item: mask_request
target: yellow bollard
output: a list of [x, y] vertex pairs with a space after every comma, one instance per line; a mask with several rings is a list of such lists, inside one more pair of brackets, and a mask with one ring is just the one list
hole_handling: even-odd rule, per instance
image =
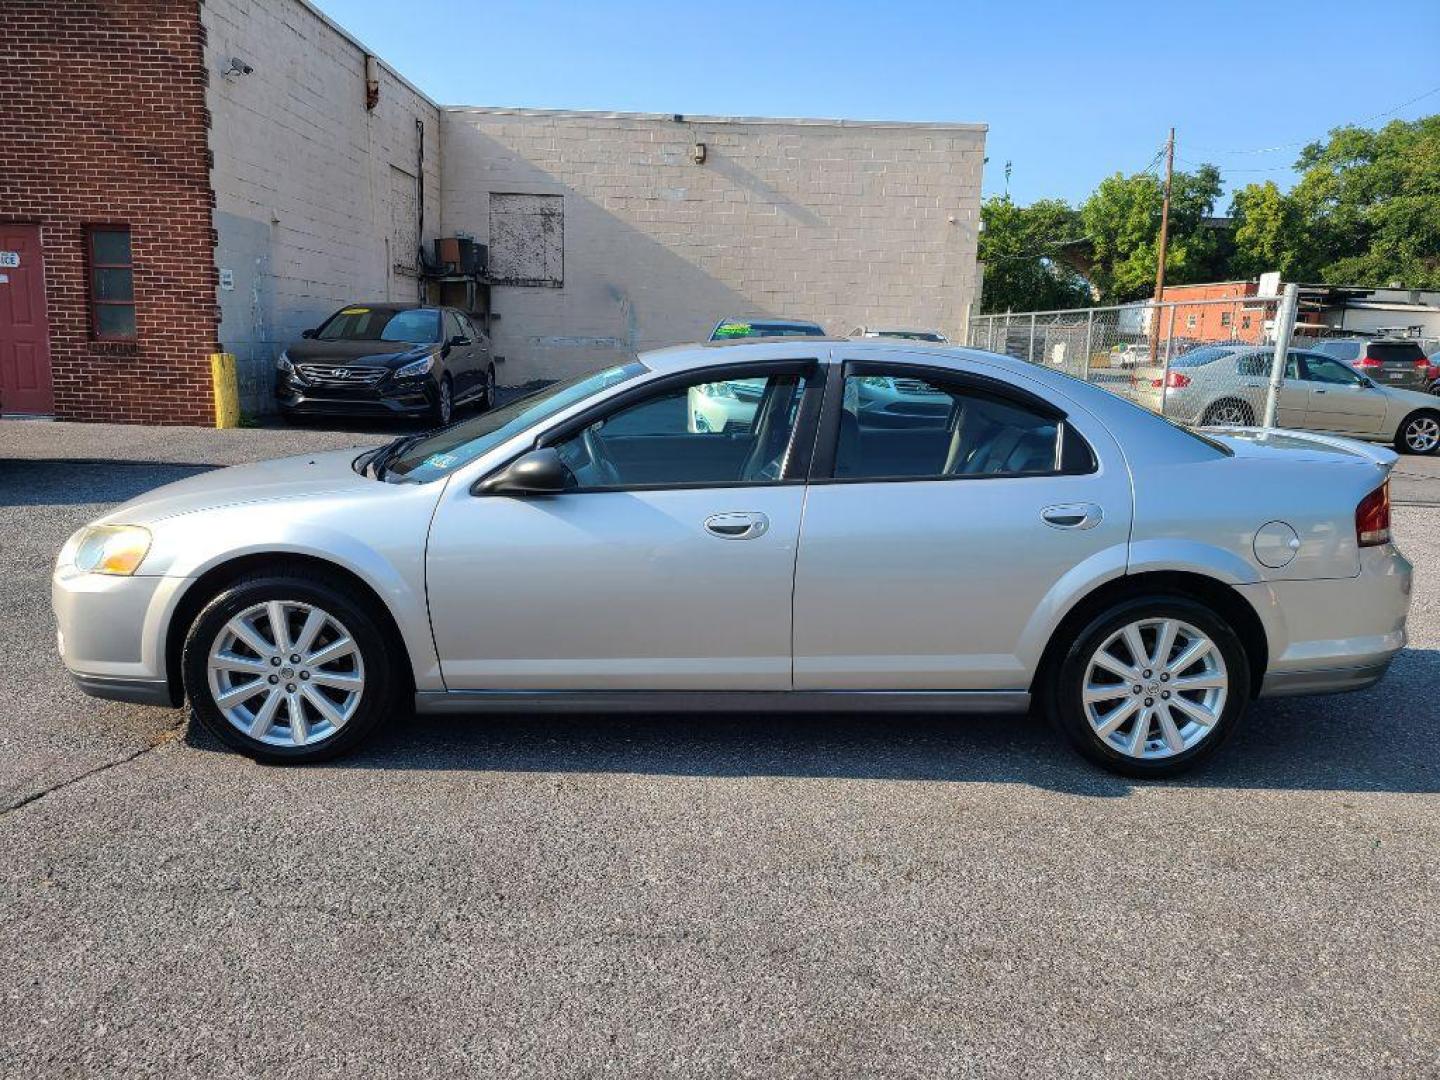
[[214, 395], [216, 428], [237, 428], [240, 420], [238, 386], [235, 356], [228, 353], [210, 354], [210, 358]]

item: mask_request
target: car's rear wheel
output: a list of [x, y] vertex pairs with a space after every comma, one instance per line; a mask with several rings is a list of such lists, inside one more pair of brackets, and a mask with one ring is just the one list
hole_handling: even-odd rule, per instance
[[216, 596], [195, 619], [186, 638], [182, 660], [185, 688], [196, 715], [209, 730], [228, 745], [256, 759], [271, 762], [307, 762], [333, 757], [354, 748], [393, 710], [399, 678], [379, 620], [371, 610], [325, 580], [265, 575], [242, 579]]
[[1396, 435], [1395, 445], [1398, 452], [1432, 456], [1440, 450], [1440, 413], [1423, 410], [1409, 416], [1402, 423]]
[[1201, 422], [1205, 426], [1250, 426], [1254, 424], [1254, 411], [1246, 402], [1235, 399], [1225, 399], [1214, 403], [1206, 409]]
[[1152, 596], [1123, 601], [1091, 620], [1078, 634], [1056, 667], [1044, 697], [1051, 719], [1086, 758], [1108, 769], [1132, 777], [1161, 778], [1184, 772], [1215, 752], [1232, 733], [1249, 703], [1251, 678], [1248, 656], [1229, 623], [1209, 608], [1184, 596]]

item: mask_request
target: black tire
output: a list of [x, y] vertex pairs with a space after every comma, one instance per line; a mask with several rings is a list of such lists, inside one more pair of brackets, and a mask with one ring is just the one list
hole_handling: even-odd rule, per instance
[[446, 426], [452, 421], [454, 412], [453, 395], [453, 382], [447, 373], [442, 378], [437, 388], [436, 400], [430, 408], [429, 419], [434, 426], [441, 427]]
[[478, 411], [482, 412], [492, 410], [495, 406], [496, 373], [493, 364], [487, 368], [485, 390], [478, 404]]
[[[1227, 622], [1208, 607], [1186, 596], [1157, 594], [1120, 601], [1085, 624], [1048, 672], [1047, 684], [1039, 688], [1047, 717], [1085, 758], [1107, 770], [1132, 778], [1160, 779], [1181, 774], [1204, 761], [1228, 740], [1243, 717], [1251, 697], [1251, 674], [1248, 656], [1237, 635]], [[1170, 756], [1158, 758], [1133, 757], [1119, 751], [1098, 735], [1087, 717], [1081, 696], [1091, 658], [1113, 634], [1137, 620], [1171, 618], [1189, 624], [1213, 641], [1223, 659], [1229, 683], [1219, 719], [1197, 743]]]
[[1241, 415], [1241, 426], [1253, 426], [1255, 421], [1254, 410], [1248, 403], [1237, 399], [1226, 399], [1211, 404], [1206, 410], [1201, 421], [1201, 426], [1208, 426], [1221, 423], [1216, 416], [1223, 410], [1229, 408], [1238, 408]]
[[[321, 577], [259, 574], [236, 581], [211, 600], [194, 620], [186, 636], [182, 658], [183, 683], [193, 711], [206, 728], [227, 745], [261, 762], [293, 764], [321, 761], [343, 755], [361, 744], [398, 707], [405, 680], [399, 668], [402, 659], [390, 644], [380, 619], [368, 604], [354, 600], [350, 591]], [[248, 608], [276, 599], [319, 607], [340, 621], [356, 644], [363, 664], [364, 685], [352, 716], [328, 738], [306, 745], [275, 745], [250, 736], [229, 721], [215, 701], [208, 672], [210, 649], [231, 619]]]
[[1440, 411], [1420, 409], [1405, 418], [1397, 430], [1394, 441], [1394, 445], [1398, 453], [1432, 456], [1440, 451]]

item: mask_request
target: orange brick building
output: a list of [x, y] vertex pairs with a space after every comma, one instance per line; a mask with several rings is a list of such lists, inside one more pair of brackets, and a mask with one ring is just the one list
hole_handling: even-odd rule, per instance
[[[1165, 287], [1161, 299], [1166, 302], [1175, 302], [1178, 306], [1161, 314], [1160, 334], [1162, 340], [1173, 333], [1174, 338], [1198, 341], [1217, 341], [1232, 340], [1257, 343], [1265, 340], [1266, 306], [1262, 303], [1246, 303], [1242, 301], [1258, 295], [1258, 283], [1250, 280]], [[1232, 304], [1215, 303], [1187, 305], [1186, 301], [1213, 301], [1235, 300]]]

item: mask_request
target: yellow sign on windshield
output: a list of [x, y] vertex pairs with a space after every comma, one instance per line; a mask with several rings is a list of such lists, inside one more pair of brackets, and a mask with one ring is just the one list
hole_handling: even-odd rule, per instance
[[357, 315], [369, 313], [370, 309], [362, 307], [354, 307], [341, 310], [341, 314], [346, 315]]

